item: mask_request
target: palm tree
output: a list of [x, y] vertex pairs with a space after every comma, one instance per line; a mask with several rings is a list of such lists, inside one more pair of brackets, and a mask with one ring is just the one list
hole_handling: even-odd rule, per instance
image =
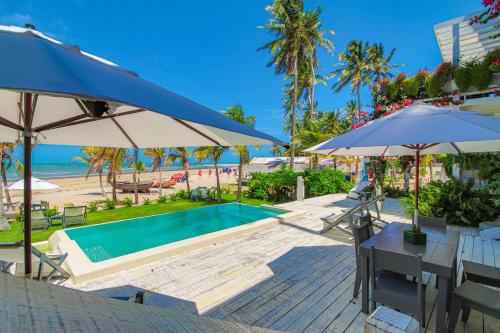
[[15, 144], [11, 143], [0, 143], [0, 170], [2, 178], [3, 186], [7, 203], [7, 208], [11, 207], [12, 205], [10, 194], [7, 188], [7, 177], [6, 170], [11, 167]]
[[374, 82], [378, 82], [382, 79], [395, 77], [391, 71], [403, 65], [401, 64], [390, 64], [395, 53], [397, 49], [393, 48], [386, 56], [382, 43], [376, 43], [368, 48], [368, 52], [370, 60], [371, 66], [372, 78]]
[[218, 163], [222, 155], [228, 148], [220, 146], [212, 146], [208, 147], [201, 147], [197, 148], [192, 152], [198, 162], [205, 161], [203, 160], [208, 160], [214, 163], [215, 173], [216, 177], [217, 193], [217, 201], [220, 202], [222, 201], [221, 192], [220, 179], [218, 167]]
[[73, 158], [87, 164], [88, 168], [86, 178], [87, 180], [91, 173], [97, 173], [99, 177], [100, 188], [103, 196], [106, 197], [106, 195], [103, 184], [102, 178], [104, 166], [105, 166], [107, 161], [104, 153], [107, 148], [98, 147], [92, 146], [82, 147], [80, 151], [87, 156], [76, 156]]
[[346, 119], [351, 123], [349, 124], [354, 124], [356, 121], [357, 110], [358, 110], [357, 104], [355, 100], [349, 100], [350, 101], [347, 101], [345, 109], [344, 107], [344, 111], [346, 114]]
[[[243, 124], [253, 127], [255, 127], [256, 117], [253, 115], [246, 116], [242, 106], [238, 104], [227, 107], [227, 109], [222, 111], [225, 115], [234, 120]], [[250, 152], [247, 146], [236, 146], [231, 149], [239, 156], [238, 177], [237, 202], [241, 202], [242, 182], [242, 177], [243, 165], [250, 163]]]
[[152, 171], [158, 171], [159, 177], [160, 186], [159, 189], [159, 195], [162, 195], [162, 172], [161, 168], [162, 166], [165, 162], [166, 156], [166, 152], [164, 148], [148, 148], [144, 150], [143, 156], [146, 157], [151, 158], [152, 162]]
[[186, 179], [187, 192], [188, 191], [190, 191], [189, 174], [188, 175], [189, 163], [189, 156], [191, 156], [192, 152], [190, 152], [187, 148], [183, 147], [179, 147], [175, 148], [170, 148], [170, 152], [167, 157], [167, 164], [171, 164], [175, 162], [176, 161], [180, 161], [183, 167], [184, 172]]
[[357, 105], [358, 109], [357, 122], [359, 123], [361, 119], [361, 87], [370, 83], [371, 73], [371, 62], [368, 54], [369, 44], [358, 40], [354, 40], [347, 45], [346, 50], [339, 55], [339, 63], [335, 66], [339, 67], [332, 72], [332, 77], [338, 77], [337, 80], [332, 87], [337, 93], [349, 84], [351, 89], [351, 94], [357, 93]]
[[116, 186], [116, 178], [117, 174], [122, 174], [122, 168], [123, 164], [127, 161], [127, 149], [121, 148], [107, 148], [103, 151], [103, 155], [106, 159], [108, 172], [107, 176], [107, 180], [112, 186], [112, 197], [114, 201], [117, 201]]

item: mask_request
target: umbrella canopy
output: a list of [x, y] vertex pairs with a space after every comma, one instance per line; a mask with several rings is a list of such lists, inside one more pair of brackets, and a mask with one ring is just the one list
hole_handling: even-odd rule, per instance
[[390, 115], [370, 122], [364, 126], [340, 136], [336, 137], [310, 148], [304, 151], [311, 153], [328, 155], [373, 156], [391, 156], [414, 155], [418, 144], [419, 146], [420, 154], [432, 154], [474, 152], [489, 152], [500, 151], [500, 119], [471, 112], [466, 112], [448, 108], [440, 108], [422, 104], [415, 104]]
[[68, 46], [47, 37], [42, 33], [24, 28], [0, 26], [0, 142], [12, 142], [19, 140], [23, 125], [20, 116], [22, 112], [19, 106], [23, 101], [22, 92], [31, 92], [36, 94], [33, 98], [33, 113], [30, 126], [38, 143], [133, 148], [131, 147], [148, 148], [154, 147], [259, 145], [280, 142], [271, 136], [234, 121], [223, 115], [138, 77], [135, 73], [126, 70], [110, 62], [82, 51], [76, 46]]
[[304, 151], [315, 154], [336, 155], [400, 156], [405, 155], [416, 155], [415, 213], [413, 222], [418, 224], [419, 172], [419, 158], [421, 154], [461, 153], [470, 152], [493, 152], [500, 151], [500, 119], [471, 112], [466, 112], [448, 108], [441, 108], [420, 104], [415, 104], [404, 109], [382, 118], [370, 122], [364, 126], [338, 137], [332, 139], [310, 148]]
[[[31, 189], [34, 190], [49, 190], [58, 189], [59, 187], [60, 186], [45, 181], [34, 177], [31, 177]], [[8, 190], [24, 190], [24, 180], [20, 180], [7, 187]]]
[[0, 26], [0, 142], [24, 142], [24, 217], [25, 273], [31, 275], [31, 181], [31, 152], [33, 143], [132, 148], [137, 148], [207, 146], [261, 145], [281, 142], [273, 137], [232, 120], [199, 104], [142, 79], [138, 75], [111, 62], [82, 51], [76, 46], [65, 45], [31, 29]]

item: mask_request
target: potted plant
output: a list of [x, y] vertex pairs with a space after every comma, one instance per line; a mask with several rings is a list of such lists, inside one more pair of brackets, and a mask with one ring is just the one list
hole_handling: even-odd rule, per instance
[[404, 241], [411, 244], [418, 245], [422, 245], [426, 244], [427, 236], [426, 238], [427, 234], [422, 232], [419, 225], [413, 224], [409, 230], [404, 230]]

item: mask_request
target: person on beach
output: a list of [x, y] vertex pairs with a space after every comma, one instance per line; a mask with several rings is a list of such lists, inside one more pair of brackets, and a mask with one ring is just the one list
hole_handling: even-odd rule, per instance
[[231, 174], [231, 170], [229, 167], [227, 170], [228, 179], [229, 179]]
[[202, 175], [202, 171], [200, 168], [198, 171], [199, 178], [201, 179]]
[[237, 175], [237, 170], [235, 169], [233, 169], [234, 176], [236, 177]]
[[212, 173], [212, 169], [209, 169], [208, 174], [209, 178], [211, 178]]

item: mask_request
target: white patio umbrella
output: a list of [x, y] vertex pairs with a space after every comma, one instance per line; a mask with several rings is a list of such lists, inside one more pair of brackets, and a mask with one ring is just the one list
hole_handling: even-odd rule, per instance
[[[60, 187], [58, 185], [33, 177], [31, 179], [31, 190], [52, 190], [57, 189]], [[7, 187], [8, 190], [24, 190], [24, 179], [16, 182]]]
[[76, 46], [65, 45], [30, 28], [0, 26], [0, 142], [24, 142], [24, 217], [25, 271], [27, 275], [31, 274], [31, 184], [31, 155], [33, 143], [132, 148], [137, 152], [138, 148], [205, 146], [261, 145], [281, 142], [271, 136], [234, 121], [223, 115], [188, 99], [140, 78], [136, 73], [127, 70], [111, 62], [82, 51]]
[[328, 155], [371, 156], [391, 156], [416, 155], [415, 215], [414, 222], [418, 221], [419, 158], [422, 154], [452, 154], [472, 152], [495, 152], [500, 151], [500, 119], [471, 112], [460, 111], [450, 108], [440, 108], [422, 104], [415, 104], [404, 109], [382, 118], [370, 122], [364, 126], [340, 136], [336, 137], [310, 148], [305, 151], [310, 153]]

